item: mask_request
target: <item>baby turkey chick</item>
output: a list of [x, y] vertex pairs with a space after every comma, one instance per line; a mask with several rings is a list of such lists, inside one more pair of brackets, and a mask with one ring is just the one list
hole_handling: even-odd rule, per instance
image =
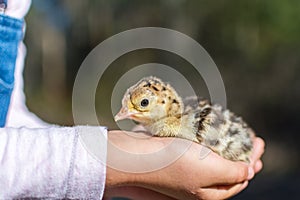
[[206, 100], [199, 100], [195, 97], [185, 99], [184, 104], [181, 98], [173, 88], [168, 84], [155, 77], [146, 77], [128, 89], [125, 94], [122, 101], [122, 108], [115, 117], [115, 121], [128, 118], [138, 122], [154, 135], [162, 137], [178, 137], [190, 140], [208, 147], [221, 156], [227, 159], [235, 161], [243, 161], [250, 162], [249, 158], [252, 150], [252, 140], [254, 133], [241, 118], [236, 116], [228, 110], [225, 110], [220, 106], [216, 104], [211, 104]]

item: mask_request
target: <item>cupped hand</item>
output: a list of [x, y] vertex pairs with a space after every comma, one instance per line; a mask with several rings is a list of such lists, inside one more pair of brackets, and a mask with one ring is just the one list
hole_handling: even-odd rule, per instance
[[[262, 162], [260, 159], [264, 151], [264, 141], [260, 138], [254, 138], [254, 149], [250, 164], [239, 162], [234, 162], [227, 160], [212, 152], [208, 153], [206, 157], [201, 157], [201, 153], [206, 148], [193, 142], [190, 146], [176, 161], [165, 167], [151, 172], [143, 173], [130, 173], [124, 172], [108, 167], [107, 170], [107, 185], [106, 192], [107, 196], [111, 196], [112, 192], [115, 193], [121, 192], [122, 196], [134, 199], [138, 199], [138, 195], [151, 197], [152, 194], [158, 199], [226, 199], [240, 192], [248, 185], [248, 181], [253, 178], [255, 173], [259, 172], [262, 168]], [[183, 143], [189, 142], [184, 140], [175, 138], [163, 138], [151, 137], [146, 139], [137, 138], [115, 131], [110, 135], [112, 142], [121, 147], [130, 151], [140, 152], [144, 153], [168, 145], [174, 140], [179, 140]], [[181, 145], [175, 146], [166, 152], [162, 152], [160, 156], [163, 158], [179, 150]], [[143, 164], [144, 160], [139, 160], [135, 165]], [[119, 156], [109, 154], [109, 156]]]

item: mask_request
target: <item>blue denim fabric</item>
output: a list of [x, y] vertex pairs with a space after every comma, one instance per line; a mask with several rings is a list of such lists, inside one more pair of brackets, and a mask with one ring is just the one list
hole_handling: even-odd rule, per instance
[[17, 55], [18, 49], [18, 45], [23, 37], [23, 27], [24, 21], [16, 19], [4, 15], [0, 15], [0, 127], [3, 127], [5, 125], [6, 117], [10, 101], [11, 94], [13, 89], [14, 81], [14, 72]]

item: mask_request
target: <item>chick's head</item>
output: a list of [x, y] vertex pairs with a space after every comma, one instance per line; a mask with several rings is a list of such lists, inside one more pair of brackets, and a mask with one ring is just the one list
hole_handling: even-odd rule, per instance
[[154, 77], [148, 77], [142, 79], [136, 84], [129, 88], [125, 94], [122, 101], [122, 107], [118, 114], [115, 117], [115, 121], [121, 120], [126, 118], [134, 120], [143, 124], [148, 124], [168, 116], [176, 115], [182, 113], [183, 107], [181, 99], [173, 88], [159, 79]]

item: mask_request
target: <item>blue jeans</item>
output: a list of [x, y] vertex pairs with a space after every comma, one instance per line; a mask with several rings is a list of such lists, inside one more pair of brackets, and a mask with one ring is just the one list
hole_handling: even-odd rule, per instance
[[0, 127], [3, 127], [5, 125], [6, 117], [8, 109], [10, 103], [10, 99], [14, 84], [14, 72], [15, 66], [18, 50], [18, 46], [20, 42], [23, 38], [23, 24], [24, 24], [23, 20], [15, 19], [4, 15], [0, 15]]

